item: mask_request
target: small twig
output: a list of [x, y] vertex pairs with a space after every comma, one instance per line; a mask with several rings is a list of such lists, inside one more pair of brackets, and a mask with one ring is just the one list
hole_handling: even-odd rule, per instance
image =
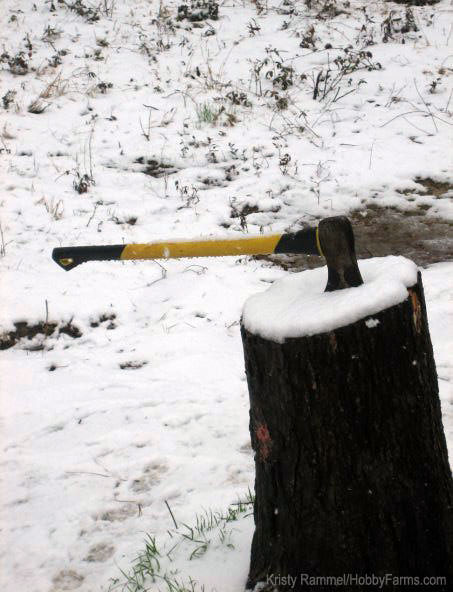
[[90, 226], [89, 225], [93, 219], [95, 215], [98, 205], [99, 205], [97, 201], [94, 206], [93, 212], [87, 223], [86, 227]]
[[387, 126], [387, 125], [395, 120], [400, 117], [403, 117], [410, 114], [419, 113], [424, 113], [426, 112], [420, 109], [416, 109], [418, 110], [414, 110], [403, 113], [395, 116], [385, 123], [380, 126], [381, 128]]
[[198, 104], [194, 98], [188, 93], [184, 91], [178, 90], [175, 91], [163, 97], [163, 99], [167, 99], [176, 94], [180, 94], [183, 95], [184, 99], [184, 106], [186, 105], [185, 100], [186, 97], [190, 99], [197, 107], [198, 105]]
[[114, 478], [114, 476], [112, 475], [108, 475], [94, 472], [84, 471], [65, 471], [66, 474], [83, 474], [97, 476], [105, 477], [110, 478]]
[[5, 244], [3, 231], [1, 223], [0, 224], [0, 235], [1, 239], [0, 254], [2, 257], [5, 256], [6, 253]]
[[446, 121], [443, 119], [433, 114], [432, 113], [432, 117], [436, 119], [441, 122], [451, 126], [453, 125], [453, 123]]
[[190, 271], [196, 273], [197, 275], [201, 275], [205, 273], [208, 269], [207, 267], [200, 265], [199, 265], [194, 264], [189, 266], [185, 269], [182, 271], [185, 272]]
[[89, 159], [90, 179], [92, 180], [94, 179], [93, 175], [92, 156], [92, 141], [94, 133], [94, 126], [93, 126], [90, 133], [88, 145], [89, 155]]
[[414, 77], [414, 85], [416, 89], [417, 93], [419, 97], [422, 101], [426, 108], [428, 112], [431, 117], [436, 133], [438, 132], [438, 128], [435, 122], [434, 117], [428, 105], [422, 96], [417, 86], [416, 80]]
[[355, 88], [353, 89], [352, 89], [342, 95], [338, 97], [336, 96], [334, 100], [331, 102], [336, 102], [348, 95], [352, 93], [357, 91], [357, 89]]
[[371, 169], [372, 165], [372, 158], [374, 146], [375, 141], [373, 140], [372, 144], [371, 145], [369, 161], [369, 169]]
[[445, 110], [445, 112], [448, 112], [448, 109], [452, 95], [453, 91], [453, 88], [450, 93], [449, 97]]
[[314, 100], [316, 100], [318, 96], [319, 92], [319, 84], [321, 80], [322, 72], [322, 70], [319, 71], [314, 84], [313, 99]]
[[168, 509], [174, 524], [176, 529], [178, 529], [178, 526], [172, 511], [169, 505], [167, 500], [164, 500], [166, 505]]
[[417, 126], [412, 122], [410, 121], [405, 117], [403, 117], [404, 121], [419, 131], [420, 131], [429, 136], [432, 135], [431, 133]]
[[429, 115], [434, 118], [448, 125], [453, 125], [453, 123], [451, 123], [431, 113], [427, 114], [427, 112], [423, 110], [419, 109], [407, 112], [395, 116], [385, 123], [380, 126], [380, 127], [384, 127], [395, 120], [396, 119], [400, 117], [404, 117], [407, 115], [415, 113], [420, 113], [425, 114], [425, 117]]
[[150, 141], [151, 121], [151, 110], [160, 110], [152, 106], [144, 104], [143, 106], [149, 110], [148, 112], [148, 116], [147, 131], [145, 131], [145, 130], [142, 123], [141, 118], [139, 119], [142, 132], [142, 133], [147, 141]]
[[158, 261], [154, 259], [152, 261], [158, 265], [161, 268], [162, 278], [165, 278], [167, 274], [167, 269]]

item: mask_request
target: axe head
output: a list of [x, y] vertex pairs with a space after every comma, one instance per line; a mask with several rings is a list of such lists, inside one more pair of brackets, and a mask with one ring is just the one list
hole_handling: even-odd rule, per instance
[[326, 260], [328, 271], [328, 281], [325, 290], [327, 292], [345, 288], [356, 287], [364, 283], [358, 267], [355, 250], [354, 236], [351, 224], [347, 217], [343, 216], [337, 216], [323, 219], [319, 222], [318, 229], [318, 234], [320, 249]]

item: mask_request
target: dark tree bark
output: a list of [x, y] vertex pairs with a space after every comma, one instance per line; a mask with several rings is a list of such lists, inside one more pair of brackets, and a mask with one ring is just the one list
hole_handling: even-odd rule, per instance
[[[448, 584], [435, 588], [447, 590], [453, 576], [453, 486], [441, 416], [436, 371], [429, 331], [420, 273], [418, 283], [410, 289], [407, 300], [372, 316], [379, 324], [360, 321], [327, 333], [287, 340], [282, 344], [266, 340], [241, 327], [250, 397], [250, 428], [256, 466], [255, 533], [253, 537], [248, 587], [267, 580], [270, 590], [331, 590], [332, 586], [311, 586], [299, 575], [326, 576], [349, 574], [366, 574], [404, 576], [445, 576]], [[297, 580], [283, 580], [290, 575]]]

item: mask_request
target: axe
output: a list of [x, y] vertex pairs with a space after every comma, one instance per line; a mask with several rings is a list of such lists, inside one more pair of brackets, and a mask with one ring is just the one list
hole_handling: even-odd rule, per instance
[[279, 254], [302, 254], [323, 256], [326, 260], [328, 271], [327, 291], [359, 286], [363, 283], [357, 263], [352, 227], [350, 221], [344, 215], [322, 219], [317, 226], [308, 228], [292, 233], [266, 235], [238, 238], [163, 241], [138, 244], [63, 247], [55, 248], [52, 253], [52, 259], [67, 272], [82, 263], [92, 261], [119, 260], [134, 260], [229, 256]]

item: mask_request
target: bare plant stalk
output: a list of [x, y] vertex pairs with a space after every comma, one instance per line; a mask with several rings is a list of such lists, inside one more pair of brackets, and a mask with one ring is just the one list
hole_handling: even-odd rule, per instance
[[374, 142], [373, 140], [370, 151], [369, 164], [369, 169], [371, 169], [372, 165], [372, 159], [374, 146]]
[[86, 227], [88, 227], [91, 222], [93, 219], [95, 215], [98, 205], [99, 205], [97, 201], [94, 206], [94, 208], [92, 213], [87, 223]]
[[5, 244], [3, 231], [1, 223], [0, 224], [0, 235], [1, 239], [0, 252], [0, 256], [4, 257], [6, 254], [6, 248]]
[[88, 143], [89, 157], [89, 162], [90, 178], [93, 182], [94, 177], [93, 176], [92, 153], [92, 141], [94, 133], [94, 125], [91, 130]]

